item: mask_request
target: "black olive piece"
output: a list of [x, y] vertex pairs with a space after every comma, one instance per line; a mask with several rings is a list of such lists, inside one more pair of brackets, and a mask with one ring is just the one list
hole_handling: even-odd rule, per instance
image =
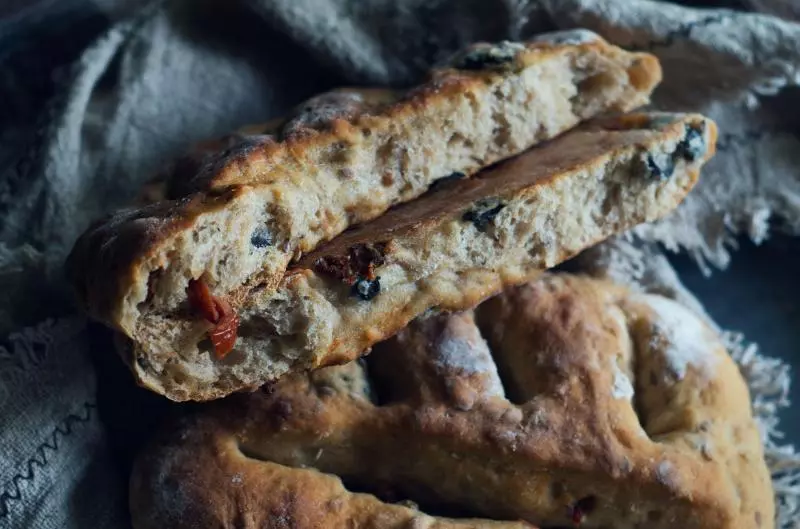
[[260, 249], [269, 246], [273, 245], [273, 240], [271, 232], [266, 228], [257, 228], [253, 233], [250, 240], [251, 244], [255, 247]]
[[686, 125], [686, 132], [684, 137], [677, 145], [676, 153], [687, 161], [691, 162], [695, 161], [705, 154], [706, 148], [704, 133], [705, 124], [701, 124], [699, 129], [690, 125]]
[[145, 371], [149, 371], [151, 367], [151, 365], [149, 361], [145, 356], [141, 355], [137, 355], [136, 358], [136, 362], [141, 369]]
[[492, 55], [481, 51], [477, 52], [474, 52], [464, 56], [456, 65], [457, 68], [467, 70], [480, 70], [488, 67], [501, 65], [513, 61], [513, 56]]
[[666, 156], [659, 162], [649, 153], [646, 160], [647, 169], [651, 177], [660, 180], [664, 180], [668, 179], [673, 175], [675, 167], [674, 159], [670, 156]]
[[445, 176], [440, 178], [434, 181], [429, 187], [430, 190], [436, 190], [442, 187], [443, 185], [453, 181], [462, 180], [466, 175], [462, 172], [457, 171]]
[[365, 301], [369, 301], [378, 295], [381, 291], [380, 280], [379, 276], [372, 281], [365, 278], [360, 278], [356, 280], [351, 289], [351, 294]]
[[465, 213], [462, 218], [465, 221], [472, 222], [478, 231], [485, 232], [487, 228], [498, 214], [505, 206], [505, 204], [499, 203], [492, 205], [494, 201], [481, 201], [476, 204], [476, 208]]
[[514, 45], [514, 43], [504, 42], [494, 45], [481, 46], [470, 51], [461, 57], [457, 59], [453, 65], [456, 68], [466, 70], [478, 70], [496, 67], [505, 65], [514, 61], [519, 50], [524, 48], [522, 46]]

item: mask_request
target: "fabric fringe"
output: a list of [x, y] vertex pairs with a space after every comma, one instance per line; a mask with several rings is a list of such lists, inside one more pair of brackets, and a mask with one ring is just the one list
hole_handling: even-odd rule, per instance
[[721, 329], [704, 309], [701, 303], [681, 282], [677, 274], [658, 246], [644, 242], [631, 232], [611, 239], [584, 252], [575, 259], [575, 271], [622, 284], [634, 290], [662, 295], [674, 299], [701, 317], [721, 335], [724, 345], [738, 366], [749, 388], [754, 417], [760, 432], [767, 464], [771, 473], [776, 503], [776, 529], [800, 529], [800, 455], [792, 444], [783, 441], [779, 413], [790, 406], [789, 393], [792, 377], [790, 365], [781, 359], [763, 355], [756, 344], [746, 340], [742, 333]]
[[793, 445], [782, 443], [783, 435], [779, 426], [779, 411], [790, 406], [788, 395], [791, 381], [791, 367], [780, 359], [766, 356], [759, 353], [757, 345], [746, 341], [741, 333], [727, 331], [722, 334], [724, 343], [733, 359], [737, 362], [750, 390], [754, 416], [758, 424], [764, 446], [765, 458], [771, 473], [776, 501], [776, 526], [780, 529], [795, 529], [800, 527], [800, 455]]

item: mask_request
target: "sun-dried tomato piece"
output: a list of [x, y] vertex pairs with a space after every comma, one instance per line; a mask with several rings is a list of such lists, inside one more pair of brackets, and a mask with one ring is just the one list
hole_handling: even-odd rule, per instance
[[335, 278], [349, 285], [353, 285], [359, 281], [365, 279], [371, 282], [376, 280], [375, 268], [381, 266], [386, 262], [385, 255], [388, 245], [384, 241], [372, 244], [359, 243], [349, 248], [347, 256], [339, 255], [332, 255], [318, 258], [313, 267], [318, 273]]
[[187, 294], [191, 307], [196, 311], [206, 320], [214, 325], [208, 334], [218, 358], [222, 358], [232, 350], [237, 337], [239, 322], [238, 315], [226, 300], [213, 296], [203, 280], [189, 280]]
[[364, 277], [371, 281], [375, 281], [375, 267], [385, 264], [385, 255], [387, 244], [381, 242], [373, 244], [359, 244], [355, 245], [349, 249], [349, 254], [351, 266], [358, 277]]
[[214, 301], [217, 307], [220, 317], [214, 328], [209, 331], [209, 337], [214, 347], [215, 352], [218, 357], [222, 358], [232, 350], [236, 341], [239, 323], [239, 316], [231, 307], [227, 301], [215, 297]]
[[199, 312], [202, 317], [212, 323], [216, 323], [220, 318], [219, 312], [208, 287], [204, 281], [191, 279], [187, 288], [187, 295], [191, 306], [195, 311]]
[[355, 280], [351, 267], [349, 257], [343, 256], [325, 256], [316, 260], [314, 267], [317, 272], [323, 275], [329, 276], [339, 280], [347, 284], [352, 284]]

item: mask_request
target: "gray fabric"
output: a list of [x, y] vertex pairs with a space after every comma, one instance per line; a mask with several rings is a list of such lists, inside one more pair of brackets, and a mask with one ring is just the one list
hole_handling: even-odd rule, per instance
[[124, 527], [126, 522], [125, 502], [122, 493], [123, 480], [112, 461], [98, 413], [95, 391], [96, 383], [88, 352], [90, 344], [83, 321], [76, 317], [56, 321], [47, 321], [10, 336], [8, 346], [0, 348], [0, 452], [0, 527], [19, 528], [32, 527], [46, 529], [101, 527]]
[[[246, 123], [267, 120], [314, 93], [343, 84], [407, 85], [418, 79], [427, 67], [470, 41], [525, 38], [548, 28], [586, 27], [627, 48], [652, 51], [661, 58], [666, 76], [653, 101], [660, 110], [701, 110], [717, 120], [722, 130], [718, 154], [705, 171], [701, 184], [676, 214], [661, 223], [636, 230], [642, 239], [691, 252], [701, 262], [726, 265], [732, 233], [741, 231], [760, 241], [768, 235], [771, 218], [788, 233], [800, 233], [800, 148], [796, 134], [800, 97], [800, 27], [794, 3], [784, 0], [708, 2], [736, 6], [741, 10], [695, 10], [680, 5], [639, 0], [274, 0], [138, 2], [119, 0], [24, 3], [0, 22], [0, 233], [0, 335], [27, 326], [26, 335], [45, 336], [49, 360], [30, 364], [24, 373], [40, 382], [0, 374], [1, 448], [6, 455], [0, 465], [0, 527], [116, 527], [124, 488], [107, 463], [103, 430], [85, 403], [96, 402], [85, 329], [70, 338], [58, 337], [40, 320], [52, 316], [69, 317], [71, 310], [59, 268], [74, 239], [92, 219], [127, 202], [157, 167], [195, 142]], [[701, 310], [653, 246], [637, 247], [623, 241], [605, 246], [586, 264], [599, 273], [609, 269], [621, 279], [659, 285], [697, 310]], [[792, 481], [782, 501], [795, 503], [783, 510], [784, 517], [797, 510], [797, 481]], [[58, 450], [46, 449], [46, 442], [68, 420], [70, 435], [58, 434]], [[0, 363], [16, 357], [14, 344], [0, 354]], [[32, 464], [40, 450], [48, 450], [46, 462]], [[779, 465], [797, 465], [792, 455], [785, 453]], [[94, 497], [79, 509], [72, 498]], [[756, 400], [768, 390], [755, 384]]]

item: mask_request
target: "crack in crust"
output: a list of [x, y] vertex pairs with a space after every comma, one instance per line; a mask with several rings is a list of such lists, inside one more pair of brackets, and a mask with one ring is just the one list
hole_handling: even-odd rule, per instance
[[[329, 527], [379, 528], [398, 527], [524, 527], [521, 521], [548, 526], [745, 529], [773, 527], [774, 508], [770, 481], [744, 381], [714, 331], [678, 303], [656, 295], [632, 292], [620, 286], [579, 276], [545, 275], [541, 280], [506, 291], [470, 312], [435, 316], [414, 322], [396, 337], [379, 345], [366, 360], [286, 378], [266, 391], [217, 402], [165, 436], [137, 461], [132, 481], [131, 502], [135, 529], [162, 527], [229, 526], [243, 516], [260, 528], [279, 510], [292, 528]], [[389, 503], [369, 494], [354, 494], [351, 487], [420, 504]], [[437, 518], [423, 511], [444, 507], [454, 516], [474, 516], [470, 519]], [[635, 390], [618, 392], [623, 376]]]

